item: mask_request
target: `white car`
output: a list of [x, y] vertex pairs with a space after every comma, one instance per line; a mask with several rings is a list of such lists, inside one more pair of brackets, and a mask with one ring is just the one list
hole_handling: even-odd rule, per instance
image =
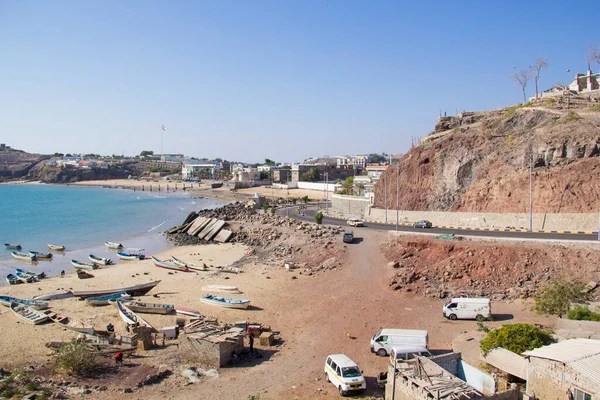
[[366, 388], [366, 382], [358, 365], [344, 354], [334, 354], [327, 357], [324, 369], [324, 376], [325, 380], [334, 384], [338, 389], [339, 393], [343, 396], [350, 393], [358, 393], [363, 392]]
[[364, 225], [363, 221], [357, 218], [351, 218], [346, 221], [347, 225], [353, 226], [356, 227], [363, 227]]

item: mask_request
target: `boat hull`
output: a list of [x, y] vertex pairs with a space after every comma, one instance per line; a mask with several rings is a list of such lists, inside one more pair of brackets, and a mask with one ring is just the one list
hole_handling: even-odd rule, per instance
[[193, 317], [200, 319], [202, 319], [205, 317], [199, 311], [183, 307], [176, 307], [175, 310], [177, 314], [187, 315]]
[[112, 260], [107, 258], [98, 257], [92, 254], [90, 254], [89, 257], [88, 257], [93, 264], [104, 265], [110, 265], [112, 264]]
[[9, 296], [0, 296], [0, 304], [9, 307], [13, 303], [15, 303], [24, 305], [29, 306], [35, 309], [40, 310], [48, 308], [48, 303], [43, 301], [38, 300], [34, 300], [22, 299]]
[[131, 298], [131, 295], [124, 292], [119, 293], [105, 296], [94, 297], [90, 297], [86, 299], [86, 305], [95, 306], [99, 306], [108, 305], [110, 300], [126, 300]]
[[88, 269], [91, 270], [96, 269], [99, 267], [95, 264], [89, 263], [83, 263], [76, 260], [71, 260], [71, 264], [76, 268]]
[[142, 318], [136, 314], [125, 305], [121, 302], [117, 302], [117, 306], [119, 314], [126, 323], [130, 325], [134, 325], [138, 324], [140, 326], [149, 328], [156, 332], [155, 328]]
[[124, 301], [118, 300], [109, 300], [109, 303], [113, 303], [116, 305], [117, 302], [121, 302], [125, 304], [130, 310], [136, 313], [163, 314], [162, 315], [170, 314], [174, 310], [174, 306], [171, 304], [165, 304], [147, 303], [129, 300]]
[[34, 309], [31, 307], [22, 304], [12, 303], [10, 307], [12, 312], [19, 318], [24, 321], [34, 325], [37, 325], [46, 321], [50, 318], [43, 313]]
[[182, 267], [174, 264], [170, 264], [160, 260], [154, 257], [152, 257], [155, 266], [161, 268], [168, 269], [185, 272], [189, 272], [189, 268], [187, 268], [187, 266]]
[[219, 296], [206, 295], [201, 297], [200, 300], [202, 303], [219, 306], [219, 307], [233, 309], [247, 309], [250, 303], [250, 301], [246, 299], [241, 299], [227, 298]]
[[65, 245], [61, 246], [49, 244], [47, 244], [47, 246], [50, 250], [59, 251], [64, 251], [65, 249]]
[[132, 296], [141, 296], [147, 293], [161, 282], [161, 280], [125, 288], [90, 291], [77, 291], [73, 292], [73, 296], [79, 298], [86, 299], [90, 297], [95, 297], [108, 295], [117, 293], [121, 292], [125, 292]]
[[73, 292], [71, 291], [63, 291], [65, 292], [61, 292], [44, 295], [36, 296], [32, 299], [37, 300], [52, 300], [69, 298], [73, 297]]
[[30, 262], [38, 260], [36, 255], [21, 253], [14, 251], [12, 252], [11, 253], [12, 257], [17, 260]]

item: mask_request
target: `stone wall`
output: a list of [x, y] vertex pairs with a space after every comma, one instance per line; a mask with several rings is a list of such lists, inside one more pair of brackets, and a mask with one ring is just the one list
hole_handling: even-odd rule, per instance
[[454, 352], [440, 355], [430, 358], [430, 360], [434, 362], [442, 368], [452, 374], [456, 376], [459, 370], [459, 364], [461, 360], [462, 356], [460, 352]]
[[194, 363], [198, 363], [216, 368], [224, 366], [228, 364], [231, 358], [232, 352], [241, 352], [243, 349], [243, 337], [239, 336], [237, 341], [222, 341], [214, 343], [199, 338], [192, 334], [182, 334], [179, 339], [180, 345], [180, 355], [182, 360]]
[[562, 363], [560, 362], [530, 356], [528, 369], [527, 394], [540, 399], [551, 400], [561, 400], [567, 398], [567, 390], [572, 390], [578, 388], [592, 395], [594, 398], [600, 394], [600, 385], [586, 378]]
[[333, 194], [331, 201], [331, 210], [330, 214], [340, 216], [343, 218], [366, 218], [366, 211], [370, 206], [370, 200], [366, 198], [353, 196]]

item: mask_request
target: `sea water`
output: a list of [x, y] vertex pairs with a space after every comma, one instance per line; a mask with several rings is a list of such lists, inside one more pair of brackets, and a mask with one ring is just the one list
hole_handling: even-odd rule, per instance
[[[9, 184], [0, 186], [0, 285], [5, 282], [3, 276], [19, 267], [38, 271], [43, 270], [52, 275], [64, 270], [72, 272], [71, 259], [87, 262], [90, 253], [117, 261], [117, 254], [106, 249], [103, 242], [108, 241], [121, 243], [126, 247], [145, 248], [146, 254], [167, 249], [169, 245], [161, 232], [181, 223], [190, 212], [224, 205], [220, 200], [190, 197], [187, 192], [152, 192], [77, 186]], [[4, 247], [4, 243], [21, 244], [23, 252], [31, 251], [50, 252], [46, 244], [65, 245], [67, 251], [59, 253], [53, 252], [54, 258], [51, 262], [41, 261], [30, 267], [27, 262], [16, 261]]]

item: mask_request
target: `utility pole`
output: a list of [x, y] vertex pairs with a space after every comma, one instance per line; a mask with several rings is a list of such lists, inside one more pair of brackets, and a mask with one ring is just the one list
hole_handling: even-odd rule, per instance
[[286, 214], [289, 219], [289, 189], [288, 187], [287, 193], [287, 197]]
[[387, 209], [387, 179], [385, 179], [385, 172], [383, 177], [384, 179], [384, 194], [385, 212], [385, 222], [387, 225], [388, 220]]
[[530, 194], [529, 221], [529, 230], [532, 231], [532, 203], [533, 202], [532, 195], [532, 190], [533, 186], [532, 181], [532, 162], [533, 156], [531, 151], [530, 154], [530, 166], [529, 170], [530, 180]]
[[326, 183], [325, 190], [326, 200], [325, 198], [326, 211], [325, 215], [328, 215], [328, 172], [325, 173]]
[[398, 172], [396, 182], [396, 231], [398, 231], [399, 227], [399, 187], [400, 167], [400, 163], [398, 163]]

